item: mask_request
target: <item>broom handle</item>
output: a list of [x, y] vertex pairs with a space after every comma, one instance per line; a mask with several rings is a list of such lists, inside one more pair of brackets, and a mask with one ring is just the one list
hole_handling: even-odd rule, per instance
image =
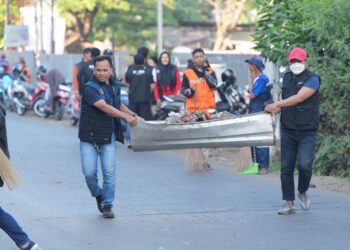
[[197, 85], [195, 85], [194, 88], [195, 88], [194, 101], [194, 113], [196, 113], [197, 109]]

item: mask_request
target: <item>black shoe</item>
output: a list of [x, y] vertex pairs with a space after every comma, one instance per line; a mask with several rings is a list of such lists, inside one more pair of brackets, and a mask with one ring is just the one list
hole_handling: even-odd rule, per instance
[[115, 216], [112, 210], [112, 205], [105, 205], [103, 208], [103, 217], [106, 218], [115, 218]]
[[98, 209], [102, 214], [103, 212], [102, 203], [103, 199], [102, 195], [98, 195], [100, 196], [95, 197], [96, 199]]

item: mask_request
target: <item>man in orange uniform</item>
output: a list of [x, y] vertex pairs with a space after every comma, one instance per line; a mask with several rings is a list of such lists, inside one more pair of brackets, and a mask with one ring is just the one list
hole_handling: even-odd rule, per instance
[[[187, 97], [186, 104], [186, 108], [188, 112], [206, 111], [210, 109], [215, 109], [216, 106], [214, 90], [216, 89], [217, 85], [217, 81], [214, 70], [210, 68], [210, 66], [206, 64], [206, 60], [204, 51], [200, 48], [195, 48], [192, 53], [192, 62], [194, 63], [189, 63], [188, 68], [184, 72], [183, 80], [182, 85], [182, 93]], [[209, 149], [203, 149], [202, 151], [204, 159], [203, 160], [205, 166], [204, 169], [211, 169], [211, 168], [208, 162], [209, 158]], [[192, 153], [195, 151], [188, 151], [188, 154]]]
[[217, 81], [214, 70], [212, 70], [209, 66], [205, 66], [205, 62], [206, 60], [204, 51], [200, 48], [195, 48], [192, 53], [192, 58], [193, 64], [190, 64], [184, 72], [183, 80], [182, 85], [182, 92], [187, 98], [186, 105], [187, 111], [192, 113], [198, 111], [205, 111], [211, 109], [215, 109], [215, 96], [214, 91], [217, 85]]

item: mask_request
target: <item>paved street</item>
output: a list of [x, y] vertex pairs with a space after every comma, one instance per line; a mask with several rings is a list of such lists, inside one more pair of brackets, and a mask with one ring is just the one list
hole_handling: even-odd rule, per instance
[[[307, 249], [342, 250], [350, 249], [349, 237], [350, 231], [350, 196], [311, 189], [310, 196], [313, 203], [310, 211], [306, 212], [300, 209], [297, 200], [297, 214], [289, 216], [279, 216], [276, 212], [282, 203], [279, 181], [266, 176], [244, 176], [231, 174], [227, 169], [213, 164], [213, 171], [205, 173], [191, 173], [184, 170], [182, 153], [166, 152], [134, 153], [119, 144], [117, 151], [117, 200], [115, 210], [117, 218], [113, 220], [105, 220], [97, 211], [95, 200], [90, 196], [80, 169], [79, 144], [77, 137], [77, 128], [70, 127], [67, 121], [59, 122], [35, 118], [30, 116], [20, 117], [9, 113], [7, 120], [9, 144], [12, 160], [21, 176], [22, 185], [11, 193], [5, 188], [0, 189], [1, 206], [14, 215], [33, 240], [37, 241], [46, 250], [111, 250], [146, 249], [155, 250], [202, 249], [219, 250], [224, 249], [247, 250], [253, 249], [280, 250], [303, 250]], [[13, 243], [4, 233], [0, 231], [0, 250], [16, 249]]]

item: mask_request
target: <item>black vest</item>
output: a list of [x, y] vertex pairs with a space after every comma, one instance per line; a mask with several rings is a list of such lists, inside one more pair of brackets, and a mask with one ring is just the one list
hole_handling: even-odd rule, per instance
[[[86, 142], [100, 144], [107, 144], [111, 143], [111, 137], [113, 132], [115, 132], [116, 140], [123, 143], [123, 133], [121, 125], [120, 119], [114, 118], [95, 107], [88, 104], [85, 99], [83, 94], [81, 109], [81, 114], [79, 128], [79, 140]], [[116, 109], [120, 109], [120, 89], [117, 82], [112, 83], [114, 96], [110, 96], [107, 84], [101, 83], [94, 79], [94, 81], [91, 81], [85, 84], [84, 88], [87, 87], [91, 87], [97, 89], [102, 95], [107, 104], [114, 106]], [[115, 131], [113, 131], [113, 121], [114, 123]]]
[[[317, 130], [319, 126], [319, 88], [314, 94], [303, 102], [291, 107], [286, 107], [282, 108], [281, 117], [281, 122], [282, 128], [294, 130]], [[307, 69], [299, 75], [293, 77], [293, 75], [291, 72], [287, 72], [283, 77], [282, 99], [286, 99], [292, 96], [297, 94], [298, 92], [311, 77], [316, 76], [320, 79], [317, 75]]]
[[79, 91], [81, 91], [80, 95], [81, 93], [82, 95], [82, 91], [85, 84], [93, 79], [94, 75], [93, 70], [94, 67], [93, 60], [88, 61], [90, 62], [82, 62], [82, 63], [78, 69], [79, 69], [77, 77], [78, 79], [79, 87]]

